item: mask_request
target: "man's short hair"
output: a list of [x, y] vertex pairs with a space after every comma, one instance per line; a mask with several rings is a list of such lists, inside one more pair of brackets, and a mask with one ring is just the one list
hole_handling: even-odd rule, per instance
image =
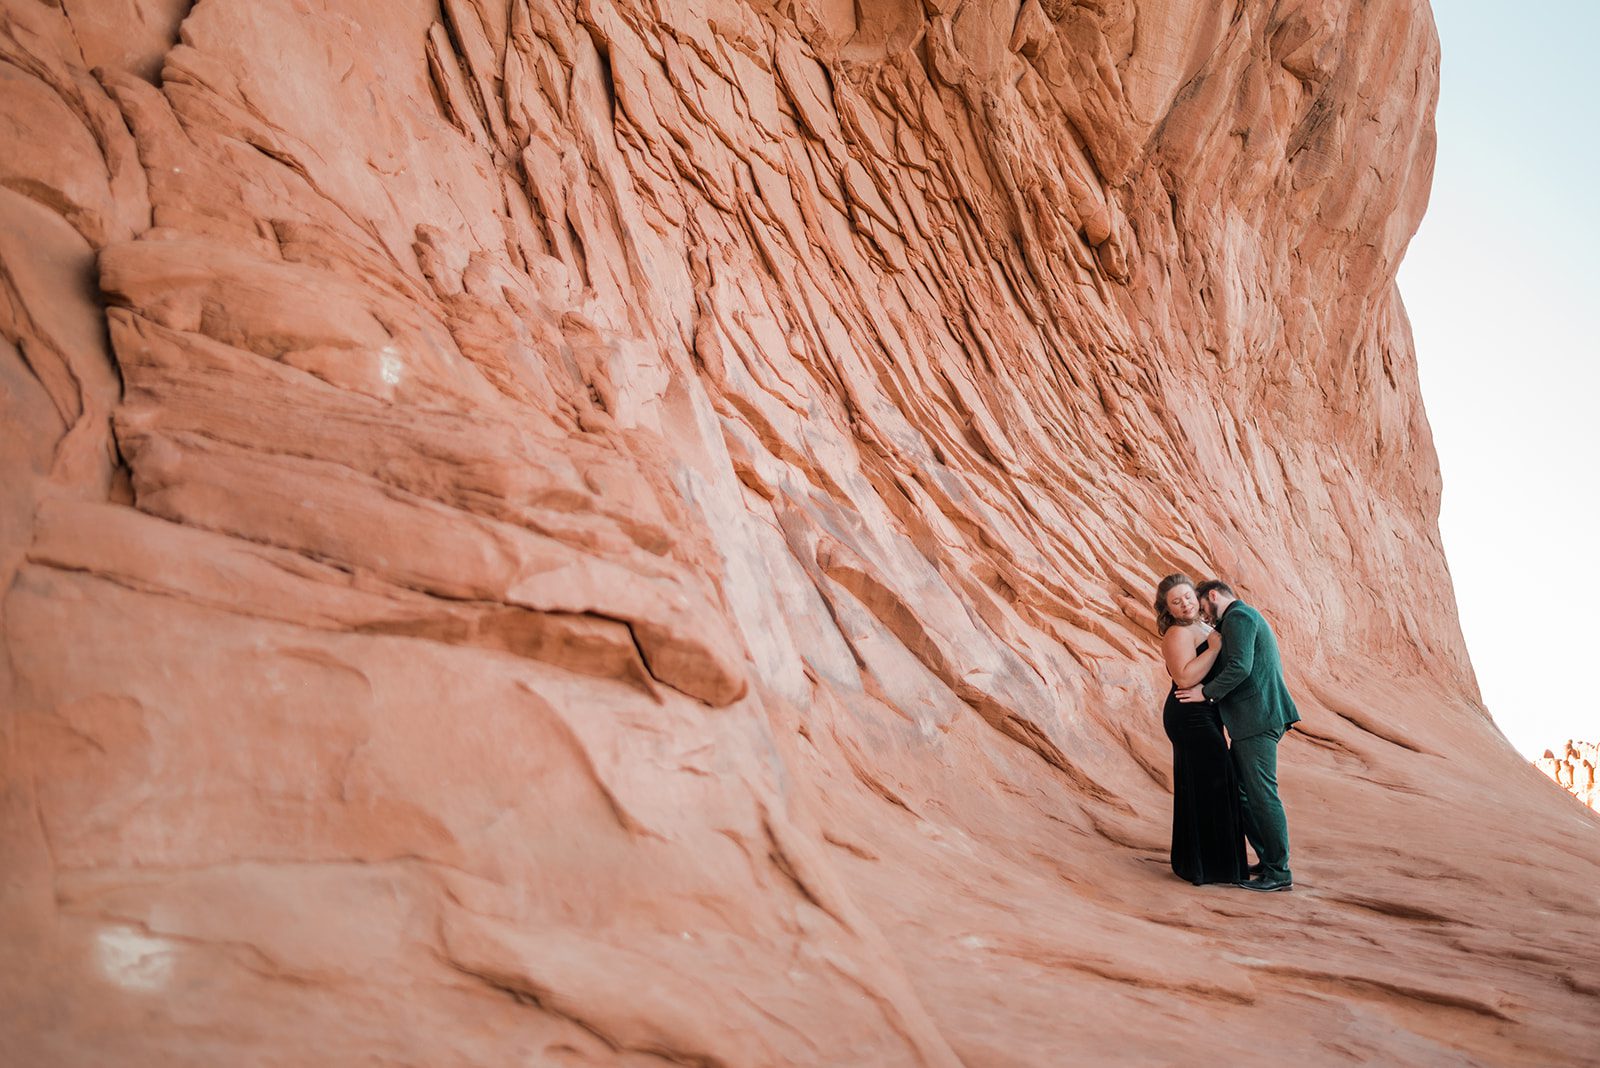
[[1229, 598], [1237, 599], [1237, 595], [1229, 584], [1216, 578], [1202, 582], [1196, 589], [1197, 598], [1203, 599], [1211, 592], [1219, 592]]

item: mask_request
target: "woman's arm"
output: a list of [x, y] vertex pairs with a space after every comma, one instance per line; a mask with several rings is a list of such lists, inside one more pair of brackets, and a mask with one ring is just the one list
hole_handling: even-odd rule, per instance
[[1193, 657], [1175, 680], [1178, 687], [1183, 688], [1199, 685], [1221, 653], [1222, 639], [1220, 632], [1214, 632], [1210, 637], [1205, 651]]
[[1163, 656], [1169, 675], [1180, 689], [1197, 685], [1202, 681], [1219, 655], [1221, 647], [1221, 637], [1219, 632], [1211, 635], [1205, 651], [1195, 655], [1192, 637], [1186, 629], [1173, 628], [1163, 638]]

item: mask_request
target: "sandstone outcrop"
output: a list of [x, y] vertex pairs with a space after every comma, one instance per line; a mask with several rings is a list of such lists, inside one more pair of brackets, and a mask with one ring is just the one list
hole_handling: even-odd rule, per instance
[[1564, 744], [1559, 754], [1549, 749], [1535, 762], [1535, 766], [1590, 809], [1600, 812], [1600, 783], [1597, 779], [1597, 770], [1600, 766], [1600, 743], [1570, 740]]
[[[1429, 192], [1439, 53], [1425, 2], [748, 0], [3, 0], [0, 4], [0, 620], [2, 1048], [6, 1064], [1115, 1064], [1228, 1063], [1585, 1064], [1600, 1020], [1600, 829], [1512, 751], [1481, 708], [1435, 524], [1440, 487], [1394, 272]], [[1149, 594], [1174, 568], [1230, 577], [1277, 625], [1306, 723], [1282, 748], [1298, 889], [1266, 900], [1176, 882], [1165, 869], [1169, 774]]]

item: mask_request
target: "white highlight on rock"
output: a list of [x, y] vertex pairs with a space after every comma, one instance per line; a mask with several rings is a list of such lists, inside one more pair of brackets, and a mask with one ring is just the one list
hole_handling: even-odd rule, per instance
[[102, 974], [109, 980], [125, 989], [141, 991], [155, 991], [164, 988], [171, 978], [177, 946], [168, 940], [148, 935], [132, 928], [119, 926], [102, 929], [96, 937], [96, 959]]
[[392, 386], [400, 383], [402, 377], [403, 363], [398, 354], [398, 350], [391, 346], [385, 346], [380, 352], [379, 367], [380, 376], [385, 383]]

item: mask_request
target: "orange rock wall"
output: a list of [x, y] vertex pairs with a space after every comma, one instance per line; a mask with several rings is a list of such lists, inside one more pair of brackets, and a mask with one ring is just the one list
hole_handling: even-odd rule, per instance
[[[1600, 831], [1510, 750], [1480, 706], [1435, 525], [1440, 488], [1394, 271], [1428, 198], [1439, 51], [1422, 0], [893, 2], [394, 0], [5, 0], [0, 6], [0, 499], [0, 520], [4, 1062], [23, 1064], [1040, 1064], [1224, 1062], [1581, 1064], [1600, 1020], [1600, 986], [1578, 963], [1600, 955]], [[1306, 723], [1282, 748], [1298, 889], [1261, 900], [1175, 881], [1164, 868], [1170, 779], [1149, 595], [1169, 569], [1229, 576], [1278, 628]]]

